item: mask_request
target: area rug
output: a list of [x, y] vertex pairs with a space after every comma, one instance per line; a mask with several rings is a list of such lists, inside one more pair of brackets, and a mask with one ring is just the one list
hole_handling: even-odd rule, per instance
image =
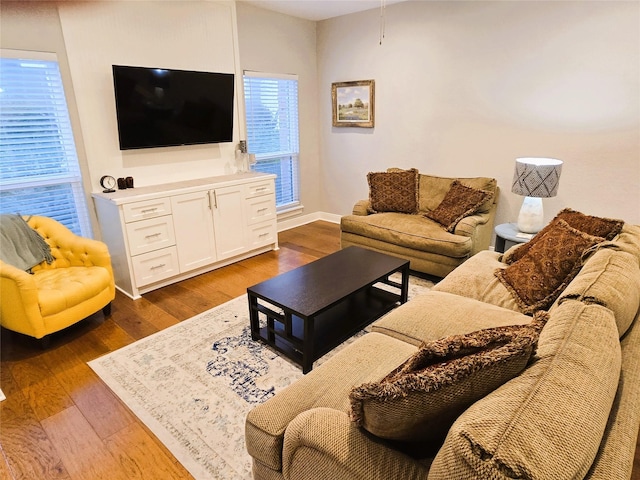
[[[196, 479], [251, 480], [251, 460], [244, 445], [244, 424], [247, 413], [256, 405], [265, 401], [303, 375], [300, 368], [261, 343], [253, 341], [250, 334], [247, 297], [244, 295], [90, 362], [90, 366], [109, 387], [156, 436]], [[434, 285], [431, 281], [411, 276], [409, 298], [427, 290]], [[359, 333], [314, 363], [315, 367], [366, 332]]]

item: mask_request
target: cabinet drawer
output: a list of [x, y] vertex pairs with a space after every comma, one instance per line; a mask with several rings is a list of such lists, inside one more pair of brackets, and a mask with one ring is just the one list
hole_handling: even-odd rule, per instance
[[254, 225], [249, 227], [249, 247], [254, 248], [277, 242], [277, 233], [275, 220], [263, 223]]
[[162, 199], [149, 200], [131, 203], [123, 205], [123, 210], [125, 221], [127, 223], [144, 219], [152, 218], [172, 214], [170, 198], [160, 198]]
[[247, 224], [252, 225], [257, 223], [275, 219], [276, 218], [275, 203], [275, 199], [274, 195], [268, 195], [247, 199]]
[[126, 228], [130, 253], [133, 256], [145, 253], [175, 245], [175, 236], [171, 214], [163, 217], [154, 218], [126, 224]]
[[173, 276], [179, 274], [179, 268], [177, 250], [175, 246], [140, 255], [131, 259], [136, 284], [138, 287], [150, 284]]
[[271, 194], [275, 194], [274, 185], [273, 180], [266, 180], [264, 181], [251, 183], [247, 185], [247, 198], [250, 198], [258, 196]]

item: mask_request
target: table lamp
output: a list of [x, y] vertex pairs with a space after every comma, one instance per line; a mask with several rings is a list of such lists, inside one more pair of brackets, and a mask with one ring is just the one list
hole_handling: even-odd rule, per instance
[[542, 198], [547, 198], [556, 196], [563, 162], [552, 158], [517, 158], [515, 168], [511, 192], [525, 196], [517, 221], [517, 227], [521, 232], [533, 234], [539, 232], [544, 225]]

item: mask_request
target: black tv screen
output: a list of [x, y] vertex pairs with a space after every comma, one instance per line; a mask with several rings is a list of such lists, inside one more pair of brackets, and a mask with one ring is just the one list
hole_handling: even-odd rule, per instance
[[232, 142], [233, 130], [234, 74], [112, 65], [120, 150], [227, 142]]

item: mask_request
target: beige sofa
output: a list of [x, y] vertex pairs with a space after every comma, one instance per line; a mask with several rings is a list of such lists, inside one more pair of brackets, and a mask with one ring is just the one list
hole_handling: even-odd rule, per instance
[[618, 236], [595, 251], [549, 309], [548, 321], [539, 335], [537, 351], [522, 372], [468, 407], [450, 427], [443, 444], [422, 450], [422, 444], [399, 444], [376, 437], [350, 420], [350, 390], [366, 382], [377, 382], [416, 352], [421, 342], [496, 326], [526, 324], [533, 318], [519, 312], [511, 294], [494, 274], [495, 269], [504, 267], [501, 254], [486, 250], [472, 257], [428, 292], [412, 299], [372, 324], [370, 330], [314, 370], [249, 413], [246, 422], [246, 447], [253, 460], [254, 479], [346, 480], [403, 479], [455, 480], [474, 479], [630, 479], [640, 418], [640, 226], [625, 225]]
[[[477, 252], [488, 249], [492, 238], [494, 219], [496, 213], [499, 190], [495, 179], [484, 177], [462, 178], [451, 178], [420, 174], [419, 179], [418, 212], [414, 214], [392, 212], [372, 213], [370, 199], [358, 201], [353, 208], [352, 215], [341, 217], [341, 248], [353, 245], [404, 258], [410, 261], [410, 269], [442, 278]], [[458, 222], [453, 232], [448, 232], [437, 222], [423, 215], [438, 207], [449, 190], [454, 180], [458, 180], [465, 185], [475, 188], [491, 192], [492, 196], [477, 212], [464, 218]]]

